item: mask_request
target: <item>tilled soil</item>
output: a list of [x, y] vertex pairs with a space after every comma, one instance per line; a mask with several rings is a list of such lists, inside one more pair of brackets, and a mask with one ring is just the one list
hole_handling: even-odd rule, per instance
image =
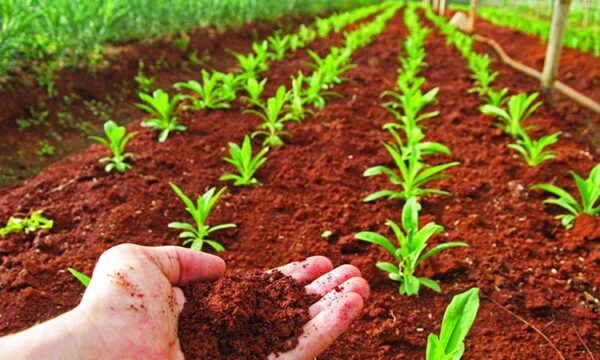
[[[440, 280], [442, 295], [426, 290], [414, 297], [398, 296], [397, 286], [373, 265], [379, 260], [392, 260], [381, 248], [354, 240], [355, 232], [369, 230], [392, 236], [384, 221], [399, 218], [402, 202], [390, 201], [363, 204], [363, 197], [389, 184], [385, 178], [362, 178], [365, 168], [392, 162], [380, 143], [390, 138], [380, 127], [394, 118], [381, 108], [379, 94], [394, 87], [402, 38], [407, 34], [400, 12], [370, 46], [352, 55], [356, 67], [344, 75], [349, 81], [335, 88], [343, 97], [330, 100], [325, 109], [303, 123], [288, 126], [293, 136], [284, 147], [270, 150], [266, 164], [257, 172], [263, 187], [228, 189], [211, 216], [212, 223], [234, 222], [239, 228], [218, 233], [214, 237], [228, 249], [222, 255], [230, 268], [240, 270], [266, 269], [315, 254], [328, 255], [336, 265], [349, 262], [359, 267], [372, 287], [372, 296], [366, 303], [364, 314], [321, 358], [326, 359], [423, 359], [428, 334], [439, 329], [443, 313], [452, 296], [473, 286], [481, 287], [480, 313], [466, 342], [465, 359], [559, 359], [553, 344], [566, 359], [588, 359], [585, 346], [600, 356], [599, 296], [600, 226], [599, 218], [580, 217], [574, 229], [567, 231], [553, 218], [557, 209], [542, 206], [543, 194], [528, 190], [531, 184], [550, 181], [575, 192], [570, 170], [586, 175], [600, 157], [591, 150], [586, 133], [580, 131], [583, 119], [593, 117], [574, 104], [559, 100], [554, 107], [542, 106], [530, 120], [544, 134], [559, 130], [564, 133], [556, 147], [558, 158], [533, 169], [526, 166], [506, 147], [510, 139], [493, 126], [493, 119], [479, 114], [480, 99], [466, 93], [471, 84], [466, 63], [437, 30], [427, 38], [426, 89], [439, 86], [439, 116], [426, 121], [428, 139], [444, 143], [454, 151], [450, 158], [435, 157], [433, 163], [458, 160], [462, 164], [447, 171], [452, 177], [436, 182], [435, 187], [450, 191], [452, 196], [424, 198], [421, 222], [436, 221], [447, 229], [431, 242], [465, 241], [470, 247], [449, 250], [426, 261], [419, 274]], [[232, 168], [221, 160], [227, 154], [227, 142], [240, 140], [259, 126], [257, 117], [241, 113], [239, 103], [232, 110], [194, 113], [181, 117], [189, 131], [171, 136], [166, 143], [158, 144], [155, 133], [142, 129], [129, 148], [135, 155], [134, 167], [124, 174], [107, 174], [96, 160], [107, 153], [98, 144], [75, 154], [0, 195], [0, 219], [39, 208], [56, 221], [54, 229], [34, 235], [12, 235], [0, 241], [0, 334], [7, 334], [56, 315], [76, 305], [84, 289], [65, 270], [69, 265], [89, 274], [101, 252], [117, 243], [130, 242], [146, 245], [178, 244], [177, 231], [166, 228], [169, 222], [189, 219], [179, 200], [168, 186], [168, 180], [177, 183], [188, 195], [199, 194], [213, 186], [221, 186], [218, 177]], [[289, 84], [289, 76], [303, 67], [304, 51], [288, 61], [274, 64], [268, 74], [270, 84]], [[512, 91], [535, 91], [538, 84], [500, 64], [495, 65], [500, 73], [496, 86], [510, 86]], [[340, 40], [321, 40], [310, 46], [322, 52]], [[327, 239], [320, 236], [326, 229], [333, 233]], [[547, 342], [532, 326], [549, 338]], [[130, 130], [141, 130], [136, 123]]]

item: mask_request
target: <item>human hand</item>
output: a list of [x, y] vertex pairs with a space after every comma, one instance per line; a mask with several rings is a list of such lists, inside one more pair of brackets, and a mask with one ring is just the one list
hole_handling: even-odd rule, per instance
[[[213, 281], [223, 276], [226, 264], [219, 257], [174, 246], [157, 247], [153, 248], [127, 244], [123, 244], [108, 250], [99, 259], [91, 281], [79, 306], [64, 315], [23, 332], [0, 339], [0, 348], [4, 354], [15, 354], [10, 358], [81, 359], [112, 358], [127, 359], [137, 358], [152, 359], [183, 359], [177, 335], [177, 322], [185, 301], [183, 293], [179, 287], [195, 281]], [[301, 262], [291, 263], [278, 270], [302, 283], [313, 281], [305, 288], [311, 293], [324, 296], [309, 309], [312, 320], [307, 324], [296, 348], [287, 353], [278, 355], [277, 359], [311, 359], [332, 343], [361, 312], [364, 298], [368, 296], [369, 288], [357, 269], [350, 265], [343, 265], [331, 271], [333, 266], [326, 257], [313, 257]]]

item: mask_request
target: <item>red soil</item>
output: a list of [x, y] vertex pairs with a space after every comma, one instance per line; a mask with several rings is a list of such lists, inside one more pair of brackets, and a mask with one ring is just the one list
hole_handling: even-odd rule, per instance
[[293, 349], [298, 342], [297, 338], [302, 332], [303, 325], [310, 320], [307, 308], [316, 301], [315, 296], [308, 295], [301, 284], [277, 271], [267, 274], [256, 271], [246, 273], [230, 275], [214, 283], [200, 283], [183, 289], [187, 300], [179, 321], [179, 330], [182, 349], [188, 359], [252, 359], [263, 360], [272, 352], [277, 353]]
[[[466, 63], [437, 30], [428, 37], [427, 50], [426, 88], [441, 86], [437, 108], [442, 115], [427, 121], [427, 138], [447, 144], [461, 165], [447, 171], [452, 176], [434, 185], [451, 192], [453, 196], [424, 198], [421, 222], [436, 221], [447, 229], [432, 242], [460, 240], [471, 244], [468, 248], [453, 249], [427, 260], [419, 274], [439, 280], [444, 292], [439, 294], [426, 290], [414, 297], [398, 296], [397, 285], [374, 266], [376, 260], [391, 260], [380, 248], [353, 239], [355, 232], [369, 230], [391, 235], [384, 225], [386, 219], [398, 219], [402, 204], [393, 200], [366, 204], [360, 199], [387, 184], [387, 178], [362, 178], [362, 172], [369, 166], [391, 162], [380, 142], [390, 138], [380, 127], [393, 119], [380, 105], [379, 93], [394, 87], [400, 43], [406, 32], [399, 13], [369, 47], [356, 52], [352, 60], [357, 66], [346, 74], [349, 81], [335, 88], [343, 95], [303, 124], [291, 124], [293, 136], [284, 147], [270, 150], [266, 164], [257, 173], [264, 187], [230, 189], [219, 201], [212, 218], [213, 223], [234, 222], [239, 228], [219, 233], [216, 237], [228, 250], [222, 254], [229, 267], [237, 270], [266, 269], [315, 254], [328, 255], [335, 264], [351, 263], [359, 267], [372, 287], [372, 296], [366, 303], [364, 315], [320, 359], [423, 359], [428, 333], [438, 331], [444, 310], [454, 294], [474, 286], [482, 288], [479, 314], [466, 343], [465, 359], [558, 359], [551, 345], [530, 327], [508, 312], [518, 315], [543, 332], [567, 359], [587, 359], [585, 344], [596, 356], [600, 356], [599, 287], [599, 218], [579, 218], [574, 229], [567, 231], [553, 217], [557, 209], [542, 206], [543, 195], [527, 188], [537, 182], [553, 182], [574, 192], [569, 169], [586, 175], [600, 157], [591, 150], [587, 136], [579, 131], [583, 119], [592, 115], [572, 103], [560, 101], [553, 107], [542, 106], [530, 120], [543, 133], [560, 130], [564, 133], [556, 147], [558, 158], [533, 169], [522, 164], [506, 146], [510, 140], [492, 125], [492, 119], [478, 113], [479, 98], [465, 93], [471, 84]], [[192, 196], [219, 184], [218, 177], [232, 168], [220, 159], [227, 155], [226, 142], [238, 141], [258, 127], [258, 118], [242, 114], [238, 103], [232, 110], [196, 113], [181, 117], [189, 131], [171, 136], [163, 145], [156, 142], [156, 135], [133, 124], [129, 128], [141, 131], [129, 148], [136, 155], [133, 169], [123, 174], [106, 174], [97, 160], [107, 152], [97, 144], [53, 165], [38, 176], [0, 194], [0, 219], [39, 208], [56, 221], [53, 231], [29, 235], [12, 235], [0, 241], [0, 334], [6, 334], [50, 318], [76, 305], [84, 289], [65, 270], [69, 265], [89, 274], [102, 251], [118, 243], [129, 242], [147, 245], [178, 244], [177, 231], [166, 228], [169, 222], [188, 218], [176, 195], [169, 189], [168, 181], [174, 181]], [[496, 84], [517, 91], [535, 91], [538, 83], [496, 63], [501, 74]], [[307, 56], [302, 52], [288, 62], [276, 63], [268, 73], [270, 84], [286, 84]], [[314, 49], [325, 50], [333, 40], [315, 42]], [[320, 236], [327, 229], [333, 233], [326, 240]]]

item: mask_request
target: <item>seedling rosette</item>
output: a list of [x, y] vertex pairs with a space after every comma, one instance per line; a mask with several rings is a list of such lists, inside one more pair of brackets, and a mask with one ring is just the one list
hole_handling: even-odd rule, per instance
[[126, 146], [133, 137], [137, 135], [137, 132], [126, 134], [126, 128], [123, 126], [118, 126], [114, 121], [110, 120], [104, 124], [104, 130], [107, 137], [106, 139], [96, 136], [89, 137], [91, 139], [104, 145], [113, 153], [113, 157], [105, 157], [98, 160], [102, 163], [106, 162], [105, 171], [109, 172], [115, 169], [121, 173], [122, 173], [131, 168], [130, 164], [125, 161], [133, 156], [133, 154], [125, 151]]
[[171, 228], [183, 230], [179, 237], [184, 240], [183, 245], [191, 243], [191, 249], [201, 251], [205, 243], [212, 247], [215, 251], [225, 251], [224, 247], [216, 241], [208, 239], [205, 237], [216, 231], [237, 227], [232, 223], [222, 224], [210, 227], [207, 223], [207, 219], [216, 202], [226, 189], [226, 186], [220, 190], [215, 194], [216, 188], [212, 188], [197, 198], [196, 205], [192, 202], [190, 198], [185, 195], [182, 190], [173, 183], [169, 183], [173, 190], [186, 205], [186, 211], [192, 216], [195, 221], [195, 226], [189, 223], [175, 222], [169, 223], [168, 227]]
[[437, 282], [428, 278], [415, 276], [414, 274], [418, 267], [423, 261], [440, 252], [453, 247], [465, 247], [469, 245], [463, 242], [449, 242], [438, 245], [423, 254], [430, 238], [435, 234], [440, 233], [445, 229], [441, 226], [432, 222], [419, 229], [419, 215], [420, 205], [415, 197], [411, 197], [405, 204], [402, 211], [402, 229], [392, 220], [387, 220], [386, 225], [392, 229], [400, 246], [396, 248], [392, 242], [382, 235], [372, 232], [361, 232], [355, 235], [357, 239], [381, 246], [393, 256], [398, 265], [388, 262], [379, 261], [376, 265], [379, 269], [388, 273], [389, 278], [400, 283], [398, 291], [402, 295], [414, 295], [418, 293], [421, 284], [439, 293], [441, 290]]
[[224, 158], [225, 161], [235, 166], [239, 173], [240, 174], [226, 174], [220, 177], [220, 181], [234, 181], [234, 186], [260, 185], [261, 184], [254, 176], [255, 172], [265, 163], [267, 159], [265, 156], [269, 149], [268, 147], [262, 148], [254, 157], [253, 154], [250, 136], [245, 136], [241, 149], [236, 143], [229, 143], [230, 158]]
[[176, 95], [171, 99], [168, 94], [160, 89], [158, 89], [153, 92], [152, 96], [144, 93], [139, 94], [140, 99], [145, 102], [137, 104], [138, 107], [154, 116], [153, 118], [146, 119], [141, 123], [142, 127], [148, 127], [153, 129], [159, 131], [158, 141], [162, 143], [166, 140], [171, 132], [176, 131], [182, 132], [186, 130], [185, 126], [179, 124], [175, 113], [175, 109], [182, 95]]

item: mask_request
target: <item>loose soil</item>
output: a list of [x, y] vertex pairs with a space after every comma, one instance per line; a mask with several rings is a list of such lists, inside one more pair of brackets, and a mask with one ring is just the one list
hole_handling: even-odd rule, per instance
[[278, 353], [293, 349], [298, 343], [297, 337], [302, 334], [302, 326], [310, 320], [308, 308], [318, 300], [315, 295], [308, 295], [301, 284], [277, 271], [266, 273], [256, 271], [231, 275], [213, 283], [198, 283], [183, 289], [187, 300], [179, 321], [179, 331], [182, 350], [188, 359], [226, 359], [263, 360], [271, 353]]
[[[462, 165], [449, 169], [450, 178], [438, 181], [434, 186], [451, 192], [452, 196], [424, 198], [421, 222], [435, 221], [447, 228], [431, 242], [466, 241], [470, 247], [453, 249], [427, 260], [419, 274], [437, 279], [445, 292], [439, 294], [426, 290], [413, 297], [399, 296], [395, 284], [373, 265], [379, 260], [392, 260], [381, 248], [354, 239], [355, 232], [369, 230], [392, 235], [384, 224], [386, 219], [398, 219], [403, 203], [390, 200], [364, 204], [361, 198], [389, 184], [385, 178], [363, 178], [365, 168], [379, 164], [393, 165], [381, 142], [390, 138], [380, 127], [393, 119], [381, 106], [380, 92], [394, 88], [401, 39], [407, 34], [400, 12], [370, 46], [352, 55], [356, 67], [346, 74], [347, 82], [335, 88], [343, 97], [332, 99], [325, 109], [303, 123], [288, 126], [293, 136], [284, 147], [270, 150], [267, 161], [257, 174], [264, 186], [249, 188], [229, 188], [210, 217], [213, 223], [235, 222], [239, 228], [216, 233], [215, 239], [228, 249], [221, 254], [230, 268], [239, 271], [266, 269], [317, 254], [329, 256], [335, 264], [350, 263], [359, 267], [373, 289], [362, 316], [320, 359], [422, 359], [429, 332], [438, 332], [445, 307], [456, 293], [478, 285], [482, 298], [478, 316], [466, 343], [465, 359], [556, 359], [559, 354], [532, 326], [545, 334], [566, 359], [589, 359], [586, 348], [599, 357], [600, 239], [598, 217], [579, 217], [573, 230], [566, 230], [553, 218], [558, 209], [541, 204], [546, 195], [528, 189], [537, 182], [551, 182], [576, 192], [569, 170], [586, 175], [600, 157], [591, 147], [585, 121], [595, 117], [573, 103], [558, 99], [554, 107], [542, 106], [529, 121], [537, 126], [536, 136], [560, 130], [564, 133], [556, 147], [558, 158], [534, 168], [526, 167], [506, 146], [511, 140], [492, 125], [494, 120], [480, 114], [478, 96], [466, 94], [471, 85], [465, 61], [456, 50], [445, 46], [445, 39], [436, 29], [427, 40], [426, 88], [440, 86], [439, 103], [435, 107], [442, 115], [426, 121], [428, 139], [446, 144], [454, 151], [451, 157], [435, 157], [431, 162], [460, 161]], [[200, 194], [211, 186], [220, 186], [219, 176], [233, 169], [221, 159], [227, 155], [227, 142], [239, 142], [258, 127], [259, 118], [242, 113], [240, 103], [230, 110], [187, 114], [181, 118], [189, 131], [173, 135], [163, 144], [156, 143], [156, 134], [132, 124], [129, 129], [141, 131], [129, 148], [135, 155], [134, 167], [124, 174], [105, 173], [97, 159], [107, 154], [98, 144], [62, 160], [22, 184], [0, 192], [0, 219], [39, 208], [56, 222], [53, 230], [32, 235], [16, 234], [0, 240], [0, 334], [12, 333], [75, 307], [84, 289], [65, 270], [69, 265], [89, 274], [102, 251], [123, 241], [146, 245], [178, 244], [177, 231], [168, 229], [168, 222], [189, 219], [177, 196], [169, 189], [168, 180], [177, 183], [188, 194]], [[275, 84], [286, 84], [307, 58], [303, 51], [286, 62], [274, 64], [268, 74], [271, 92]], [[513, 92], [537, 90], [537, 83], [497, 62], [498, 86], [510, 86]], [[311, 46], [321, 53], [340, 39], [320, 40]], [[333, 233], [326, 239], [320, 236], [326, 229]]]

